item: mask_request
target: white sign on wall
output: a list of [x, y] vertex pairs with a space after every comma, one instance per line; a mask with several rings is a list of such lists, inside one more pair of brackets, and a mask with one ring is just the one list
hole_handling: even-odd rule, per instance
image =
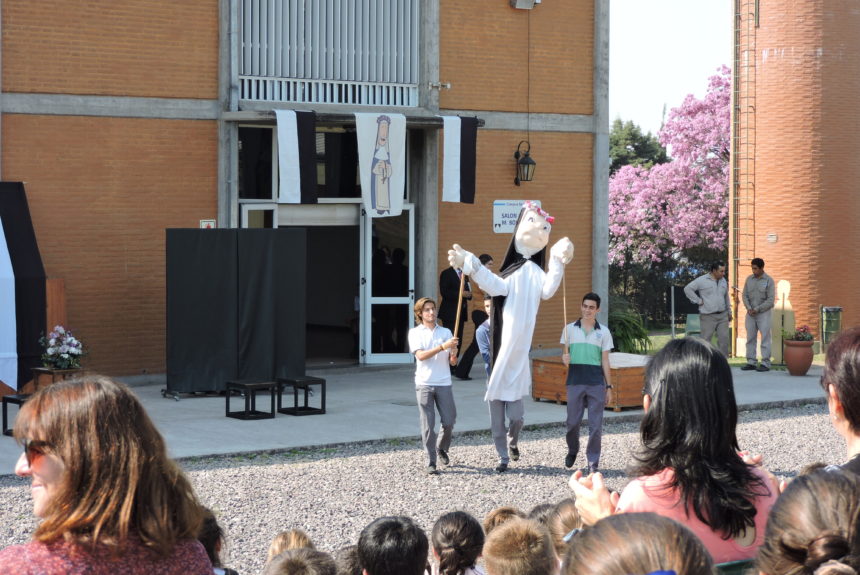
[[[526, 200], [495, 200], [493, 203], [493, 229], [494, 233], [513, 233], [515, 229], [517, 219], [521, 208]], [[540, 206], [540, 201], [532, 200], [532, 202]]]
[[201, 219], [199, 225], [200, 229], [212, 229], [216, 228], [216, 220], [212, 219]]

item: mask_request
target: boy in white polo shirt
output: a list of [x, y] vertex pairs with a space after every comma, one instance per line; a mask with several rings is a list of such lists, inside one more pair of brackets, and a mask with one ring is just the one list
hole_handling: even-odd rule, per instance
[[575, 322], [567, 325], [561, 337], [563, 362], [569, 365], [566, 384], [567, 396], [567, 431], [566, 438], [568, 449], [564, 464], [568, 468], [573, 467], [579, 448], [580, 425], [586, 406], [588, 411], [589, 436], [586, 451], [586, 458], [590, 474], [598, 470], [601, 448], [603, 413], [611, 380], [609, 353], [613, 347], [613, 340], [608, 328], [597, 322], [596, 315], [600, 309], [600, 296], [594, 293], [587, 293], [583, 298], [581, 306], [582, 317]]
[[[420, 418], [422, 440], [427, 456], [427, 473], [433, 475], [438, 473], [436, 466], [437, 457], [446, 466], [449, 462], [448, 451], [451, 442], [452, 432], [456, 417], [456, 409], [453, 396], [450, 367], [451, 363], [456, 363], [458, 339], [454, 337], [449, 329], [436, 324], [436, 304], [432, 299], [424, 297], [418, 300], [414, 307], [416, 326], [409, 331], [408, 338], [410, 351], [416, 358], [415, 386]], [[437, 435], [435, 431], [435, 409], [438, 409], [441, 422], [441, 435], [437, 444]]]

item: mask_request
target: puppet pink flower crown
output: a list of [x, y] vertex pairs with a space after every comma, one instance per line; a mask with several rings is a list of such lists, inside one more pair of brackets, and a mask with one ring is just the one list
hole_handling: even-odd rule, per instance
[[523, 210], [531, 210], [535, 212], [539, 215], [543, 217], [549, 224], [553, 224], [555, 217], [551, 216], [537, 204], [531, 201], [525, 201], [522, 207]]

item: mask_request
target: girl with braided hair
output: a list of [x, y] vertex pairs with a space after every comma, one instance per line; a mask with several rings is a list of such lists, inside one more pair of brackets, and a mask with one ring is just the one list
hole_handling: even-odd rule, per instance
[[482, 552], [484, 541], [484, 533], [480, 523], [471, 515], [462, 511], [454, 511], [442, 515], [434, 524], [431, 535], [431, 542], [433, 555], [436, 560], [433, 564], [432, 575], [484, 575], [483, 571], [477, 567], [476, 563]]

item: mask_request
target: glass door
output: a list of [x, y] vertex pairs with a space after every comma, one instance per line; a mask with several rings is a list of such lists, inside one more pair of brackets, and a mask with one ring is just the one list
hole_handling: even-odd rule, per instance
[[407, 332], [414, 324], [412, 310], [414, 299], [414, 205], [404, 204], [401, 215], [394, 217], [371, 218], [362, 210], [361, 224], [362, 250], [362, 264], [360, 294], [361, 303], [360, 324], [361, 333], [360, 352], [360, 363], [410, 363], [413, 359], [408, 349]]

